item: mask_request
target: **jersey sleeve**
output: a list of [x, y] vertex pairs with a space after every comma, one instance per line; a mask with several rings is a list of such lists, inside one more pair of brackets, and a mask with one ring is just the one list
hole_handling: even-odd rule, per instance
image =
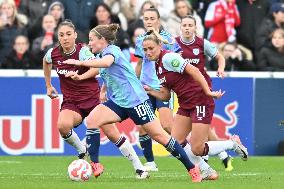
[[169, 50], [177, 53], [183, 50], [181, 49], [180, 45], [176, 42], [175, 38], [170, 35], [166, 35], [168, 36], [163, 36], [165, 40], [166, 40], [171, 44], [164, 44], [164, 48], [165, 50]]
[[107, 55], [111, 55], [113, 56], [115, 60], [114, 59], [114, 64], [120, 57], [120, 48], [113, 45], [109, 46], [108, 45], [107, 49], [105, 49], [102, 55], [103, 56]]
[[44, 57], [45, 61], [50, 64], [52, 63], [51, 53], [53, 49], [54, 48], [50, 48], [46, 53]]
[[95, 56], [90, 50], [87, 46], [83, 46], [80, 50], [79, 55], [79, 60], [81, 61], [90, 60], [95, 58]]
[[181, 54], [175, 53], [168, 53], [164, 55], [162, 59], [163, 66], [166, 70], [174, 72], [183, 73], [184, 70], [187, 64], [187, 62], [179, 55]]
[[210, 42], [208, 40], [204, 39], [204, 51], [205, 55], [211, 58], [214, 58], [217, 54], [218, 51], [216, 46]]
[[138, 36], [136, 40], [135, 49], [134, 55], [137, 57], [142, 58], [144, 57], [143, 43], [142, 45], [143, 41], [143, 40], [142, 36]]

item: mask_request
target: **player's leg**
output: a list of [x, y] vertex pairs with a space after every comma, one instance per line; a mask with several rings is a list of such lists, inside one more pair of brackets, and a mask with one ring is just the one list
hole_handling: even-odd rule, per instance
[[222, 152], [222, 151], [231, 150], [235, 151], [238, 155], [242, 157], [243, 160], [247, 160], [248, 154], [247, 149], [242, 145], [238, 136], [237, 135], [233, 136], [231, 140], [221, 141], [208, 141], [209, 124], [199, 123], [193, 123], [192, 125], [191, 140], [192, 150], [195, 155], [199, 156], [203, 156], [207, 155], [212, 156], [216, 155]]
[[198, 166], [195, 166], [188, 158], [185, 152], [178, 142], [165, 131], [161, 126], [161, 125], [157, 119], [156, 119], [151, 106], [151, 104], [148, 99], [147, 101], [138, 105], [132, 109], [129, 109], [128, 113], [130, 117], [134, 122], [135, 123], [142, 126], [152, 139], [153, 139], [164, 146], [172, 155], [182, 162], [188, 171], [192, 178], [193, 183], [194, 182], [200, 182], [201, 178]]
[[142, 149], [143, 154], [147, 162], [143, 165], [146, 167], [147, 171], [158, 171], [158, 169], [156, 163], [154, 161], [154, 157], [152, 147], [152, 139], [144, 129], [143, 127], [139, 126], [139, 142]]
[[117, 128], [114, 124], [109, 124], [101, 126], [101, 128], [110, 141], [112, 141], [118, 148], [123, 155], [125, 157], [129, 160], [130, 160], [136, 172], [136, 178], [140, 179], [144, 179], [149, 177], [149, 176], [136, 153], [129, 141], [125, 137], [120, 134]]
[[80, 114], [72, 110], [66, 109], [64, 109], [60, 111], [58, 119], [57, 126], [61, 135], [64, 140], [65, 141], [72, 146], [77, 150], [79, 155], [78, 156], [79, 158], [83, 158], [85, 155], [86, 151], [86, 147], [81, 141], [75, 131], [73, 130], [74, 126], [75, 126], [79, 125], [82, 121], [82, 118]]
[[113, 123], [120, 121], [120, 119], [117, 114], [116, 114], [108, 108], [105, 106], [101, 104], [99, 104], [92, 110], [86, 119], [87, 127], [86, 141], [90, 158], [91, 159], [91, 163], [93, 170], [95, 178], [96, 177], [100, 176], [103, 172], [103, 167], [99, 162], [99, 158], [98, 160], [99, 155], [100, 137], [100, 126]]
[[[158, 168], [155, 162], [154, 161], [154, 156], [152, 146], [152, 139], [148, 134], [143, 128], [144, 127], [139, 126], [139, 142], [142, 149], [143, 154], [147, 162], [143, 165], [146, 167], [147, 171], [158, 171]], [[152, 96], [148, 95], [151, 102], [152, 106], [155, 111], [156, 108], [156, 98]]]
[[[233, 169], [232, 162], [232, 158], [228, 155], [229, 154], [225, 151], [222, 152], [218, 154], [219, 159], [221, 159], [223, 164], [225, 168], [225, 171], [232, 171]], [[211, 141], [220, 141], [220, 140], [222, 141], [216, 134], [214, 130], [211, 127], [209, 130], [208, 140]]]
[[[185, 151], [189, 159], [195, 164], [199, 165], [200, 171], [201, 169], [202, 177], [205, 180], [211, 179], [209, 180], [215, 180], [218, 178], [218, 174], [199, 156], [197, 156], [193, 153], [191, 149], [191, 145], [187, 142], [186, 137], [187, 139], [188, 134], [191, 130], [191, 118], [187, 116], [176, 114], [174, 118], [174, 123], [175, 123], [172, 129], [172, 136], [177, 139]], [[181, 113], [180, 111], [177, 113]]]

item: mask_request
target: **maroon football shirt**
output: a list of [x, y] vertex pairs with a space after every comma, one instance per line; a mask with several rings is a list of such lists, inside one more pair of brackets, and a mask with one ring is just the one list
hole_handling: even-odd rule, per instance
[[79, 102], [82, 101], [89, 99], [95, 96], [99, 96], [99, 92], [100, 90], [98, 82], [96, 78], [91, 78], [84, 80], [77, 81], [70, 78], [71, 77], [65, 78], [65, 74], [71, 71], [78, 71], [79, 76], [80, 75], [84, 73], [90, 69], [87, 67], [70, 65], [61, 63], [65, 60], [70, 59], [74, 59], [79, 60], [79, 53], [82, 47], [83, 47], [82, 44], [77, 44], [76, 47], [75, 52], [73, 53], [69, 56], [68, 57], [63, 55], [62, 54], [59, 47], [55, 47], [51, 52], [52, 64], [56, 71], [59, 77], [61, 91], [65, 100], [70, 100]]

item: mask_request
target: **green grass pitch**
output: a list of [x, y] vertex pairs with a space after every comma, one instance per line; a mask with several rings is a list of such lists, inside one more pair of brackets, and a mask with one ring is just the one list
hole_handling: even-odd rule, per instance
[[105, 166], [105, 171], [103, 175], [97, 179], [93, 178], [87, 182], [74, 182], [69, 180], [67, 176], [67, 168], [69, 164], [76, 157], [66, 156], [0, 156], [0, 189], [73, 189], [77, 188], [84, 189], [178, 189], [182, 188], [193, 189], [209, 189], [213, 188], [220, 189], [224, 188], [228, 189], [245, 188], [270, 189], [284, 188], [284, 157], [251, 157], [247, 162], [243, 162], [240, 158], [234, 158], [233, 161], [234, 170], [231, 172], [225, 172], [221, 163], [217, 158], [211, 158], [209, 162], [213, 168], [217, 170], [220, 178], [216, 181], [204, 181], [201, 183], [192, 183], [184, 168], [181, 163], [171, 157], [156, 157], [156, 162], [159, 167], [159, 172], [152, 172], [149, 179], [145, 180], [139, 180], [135, 179], [134, 171], [129, 161], [121, 157], [101, 157], [100, 160]]

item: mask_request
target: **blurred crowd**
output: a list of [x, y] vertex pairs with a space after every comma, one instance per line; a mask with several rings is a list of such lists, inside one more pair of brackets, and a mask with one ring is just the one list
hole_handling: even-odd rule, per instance
[[[75, 24], [78, 35], [78, 42], [88, 43], [88, 31], [99, 24], [104, 24], [117, 23], [121, 25], [117, 35], [116, 45], [118, 45], [133, 64], [138, 60], [133, 56], [136, 37], [144, 33], [143, 20], [142, 16], [143, 11], [153, 6], [157, 8], [161, 15], [162, 27], [174, 36], [180, 35], [179, 23], [181, 18], [189, 14], [193, 15], [196, 19], [198, 24], [196, 35], [203, 37], [214, 43], [219, 49], [226, 59], [226, 71], [284, 71], [284, 0], [163, 0], [152, 0], [150, 1], [140, 0], [30, 0], [0, 0], [0, 69], [41, 69], [42, 65], [42, 59], [47, 50], [57, 44], [57, 27], [60, 22], [65, 19], [70, 19]], [[208, 60], [207, 67], [208, 70], [215, 70], [214, 65], [217, 65]]]

